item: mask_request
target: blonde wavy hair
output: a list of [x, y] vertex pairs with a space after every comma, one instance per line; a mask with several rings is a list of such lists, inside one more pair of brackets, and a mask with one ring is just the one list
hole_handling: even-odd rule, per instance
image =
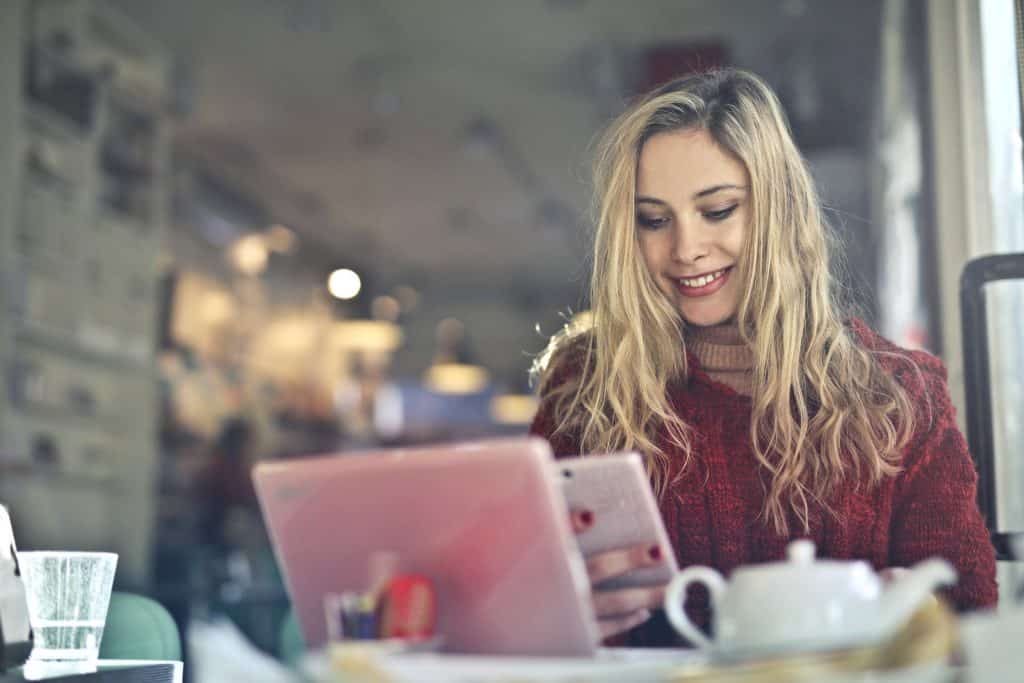
[[[829, 496], [844, 481], [876, 483], [898, 471], [899, 454], [914, 430], [912, 406], [904, 389], [881, 367], [876, 356], [853, 339], [831, 289], [829, 236], [812, 179], [792, 138], [783, 110], [772, 90], [754, 74], [728, 69], [687, 76], [658, 88], [627, 109], [609, 126], [597, 150], [594, 172], [594, 237], [590, 298], [592, 318], [588, 326], [569, 325], [554, 338], [535, 364], [543, 401], [553, 411], [557, 431], [575, 435], [582, 453], [637, 449], [644, 454], [655, 491], [665, 494], [671, 465], [664, 440], [685, 454], [679, 474], [694, 460], [691, 429], [671, 407], [666, 388], [686, 379], [685, 322], [648, 272], [639, 249], [635, 202], [636, 168], [645, 141], [663, 132], [705, 129], [720, 147], [744, 163], [750, 175], [750, 223], [737, 271], [742, 287], [736, 321], [754, 356], [750, 438], [754, 456], [770, 476], [762, 516], [780, 535], [788, 535], [791, 512], [807, 533], [812, 505], [831, 513]], [[555, 381], [558, 368], [571, 355], [582, 365], [568, 381]]]

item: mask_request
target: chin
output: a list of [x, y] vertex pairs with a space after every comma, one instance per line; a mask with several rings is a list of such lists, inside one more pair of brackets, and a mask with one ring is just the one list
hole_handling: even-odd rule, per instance
[[734, 315], [736, 311], [713, 311], [699, 312], [680, 310], [681, 316], [687, 325], [702, 327], [709, 327], [718, 325], [729, 321]]

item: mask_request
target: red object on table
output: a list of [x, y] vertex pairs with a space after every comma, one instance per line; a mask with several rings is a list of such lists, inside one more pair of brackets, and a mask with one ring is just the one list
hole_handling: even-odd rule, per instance
[[433, 636], [436, 617], [436, 595], [430, 580], [420, 575], [397, 575], [388, 582], [381, 596], [379, 620], [379, 637], [386, 638], [421, 639]]

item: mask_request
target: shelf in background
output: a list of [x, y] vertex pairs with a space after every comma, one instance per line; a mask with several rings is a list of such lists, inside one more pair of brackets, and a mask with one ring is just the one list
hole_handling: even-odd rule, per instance
[[92, 363], [116, 370], [127, 370], [156, 376], [156, 370], [153, 358], [143, 360], [127, 354], [117, 354], [95, 349], [83, 344], [78, 338], [48, 330], [38, 325], [22, 320], [15, 333], [19, 340], [38, 345], [73, 357], [77, 359]]

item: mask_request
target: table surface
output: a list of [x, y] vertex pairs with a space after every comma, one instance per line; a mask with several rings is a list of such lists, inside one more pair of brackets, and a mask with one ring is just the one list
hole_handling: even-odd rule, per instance
[[[573, 658], [492, 657], [484, 656], [429, 654], [410, 654], [385, 657], [372, 663], [355, 661], [339, 668], [337, 661], [332, 663], [325, 652], [311, 653], [303, 662], [303, 671], [310, 679], [319, 683], [346, 683], [365, 680], [364, 675], [375, 668], [387, 676], [383, 679], [403, 683], [503, 683], [510, 680], [525, 683], [574, 683], [583, 680], [593, 683], [610, 683], [629, 680], [633, 683], [664, 683], [668, 680], [675, 680], [680, 672], [690, 669], [692, 677], [684, 678], [691, 683], [704, 681], [740, 680], [736, 677], [698, 676], [707, 659], [692, 650], [630, 650], [616, 652], [603, 652], [593, 659]], [[867, 671], [838, 675], [829, 679], [830, 683], [956, 683], [962, 679], [962, 670], [937, 662], [889, 672]], [[783, 680], [776, 677], [745, 676], [741, 679], [750, 683]]]
[[[91, 674], [78, 674], [50, 677], [43, 679], [57, 683], [120, 683], [183, 683], [183, 663], [178, 661], [128, 660], [98, 660], [98, 672]], [[33, 678], [25, 678], [23, 670], [19, 669], [0, 674], [0, 683], [21, 683], [28, 680], [38, 680]]]

